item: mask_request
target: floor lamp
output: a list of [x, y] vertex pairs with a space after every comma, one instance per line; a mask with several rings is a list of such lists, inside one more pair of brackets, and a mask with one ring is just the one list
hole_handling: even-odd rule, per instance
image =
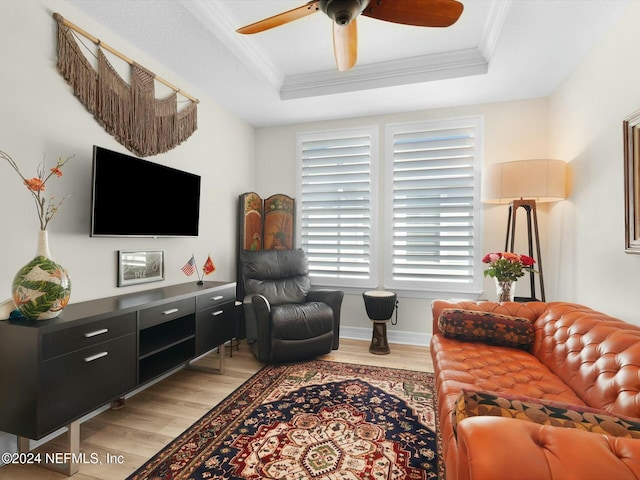
[[[544, 280], [539, 238], [539, 231], [537, 215], [537, 203], [554, 202], [566, 198], [566, 163], [560, 160], [534, 159], [536, 160], [521, 160], [494, 164], [487, 167], [483, 175], [483, 203], [496, 204], [509, 204], [506, 238], [504, 251], [514, 252], [517, 212], [521, 207], [526, 211], [527, 225], [528, 255], [536, 260], [536, 269], [539, 273], [540, 290], [541, 300], [545, 302]], [[530, 297], [517, 297], [518, 301], [536, 300], [535, 274], [530, 272]]]

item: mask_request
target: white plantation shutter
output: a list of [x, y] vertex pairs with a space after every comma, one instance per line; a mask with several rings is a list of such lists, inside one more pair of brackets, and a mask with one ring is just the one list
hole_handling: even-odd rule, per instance
[[354, 130], [326, 132], [298, 135], [299, 174], [297, 207], [300, 245], [307, 253], [312, 279], [317, 284], [340, 286], [371, 286], [376, 284], [375, 271], [375, 244], [371, 235], [375, 213], [375, 172], [378, 146], [377, 129], [372, 127]]
[[481, 162], [480, 117], [406, 125], [388, 125], [386, 132], [386, 216], [391, 223], [385, 228], [389, 248], [385, 248], [385, 287], [448, 292], [480, 292], [482, 275], [479, 226], [480, 222], [479, 166]]

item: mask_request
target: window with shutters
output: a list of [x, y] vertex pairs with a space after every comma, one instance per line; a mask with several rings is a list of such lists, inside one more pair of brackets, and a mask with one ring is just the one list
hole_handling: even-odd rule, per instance
[[375, 227], [377, 192], [378, 135], [376, 127], [362, 129], [324, 132], [298, 135], [297, 143], [299, 175], [297, 201], [299, 244], [307, 253], [311, 275], [315, 284], [349, 287], [369, 287], [377, 285], [375, 237], [371, 235]]
[[297, 138], [298, 165], [297, 220], [298, 245], [307, 252], [313, 283], [319, 285], [362, 288], [381, 287], [398, 290], [456, 293], [479, 293], [482, 283], [480, 219], [479, 168], [481, 164], [481, 117], [385, 126], [384, 173], [378, 178], [379, 150], [378, 127], [299, 134]]
[[386, 128], [385, 179], [387, 196], [386, 215], [390, 222], [386, 227], [386, 245], [383, 263], [385, 267], [385, 286], [392, 288], [449, 292], [480, 292], [482, 277], [479, 225], [480, 221], [479, 171], [481, 163], [481, 117], [469, 118], [416, 124], [390, 125]]

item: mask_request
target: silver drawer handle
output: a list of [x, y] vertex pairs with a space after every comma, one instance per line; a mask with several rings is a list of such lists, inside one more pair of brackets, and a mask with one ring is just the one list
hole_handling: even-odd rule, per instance
[[108, 351], [104, 351], [91, 356], [87, 357], [84, 358], [84, 362], [87, 363], [94, 361], [100, 358], [104, 357], [108, 355]]
[[109, 330], [106, 328], [102, 328], [104, 329], [97, 330], [92, 332], [86, 333], [83, 335], [85, 338], [89, 338], [103, 334], [108, 333]]
[[215, 301], [220, 300], [224, 298], [224, 296], [220, 295], [219, 296], [215, 296], [210, 300]]
[[212, 313], [212, 316], [217, 316], [223, 313], [223, 310], [218, 310], [220, 311], [216, 311]]
[[169, 315], [178, 312], [179, 310], [178, 308], [174, 308], [162, 312], [163, 315]]

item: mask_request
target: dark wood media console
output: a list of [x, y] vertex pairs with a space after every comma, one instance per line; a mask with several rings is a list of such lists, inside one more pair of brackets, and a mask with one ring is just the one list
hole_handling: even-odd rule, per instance
[[[234, 337], [236, 284], [232, 282], [205, 282], [202, 286], [194, 282], [71, 304], [57, 318], [43, 321], [28, 321], [20, 318], [0, 321], [0, 410], [0, 430], [17, 435], [19, 451], [28, 451], [30, 439], [38, 440], [62, 427], [69, 426], [70, 452], [79, 452], [79, 418], [89, 413], [179, 366], [187, 364]], [[224, 352], [221, 348], [219, 373], [223, 372]], [[78, 471], [76, 466], [62, 469], [70, 475]]]

